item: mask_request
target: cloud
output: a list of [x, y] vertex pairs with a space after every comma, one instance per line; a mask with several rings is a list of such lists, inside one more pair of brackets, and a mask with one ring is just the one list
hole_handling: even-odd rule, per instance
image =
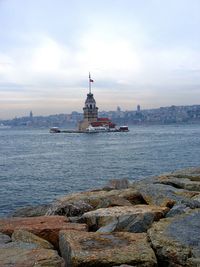
[[[124, 105], [127, 109], [139, 102], [148, 107], [161, 104], [170, 105], [173, 101], [177, 103], [186, 103], [190, 104], [196, 101], [196, 96], [200, 83], [200, 56], [199, 37], [196, 32], [200, 25], [198, 11], [199, 3], [195, 0], [189, 6], [186, 0], [168, 1], [164, 4], [154, 0], [148, 1], [144, 0], [138, 1], [125, 0], [121, 1], [78, 1], [73, 2], [61, 0], [58, 4], [54, 2], [36, 0], [29, 3], [23, 0], [16, 1], [8, 0], [0, 2], [0, 32], [2, 39], [0, 46], [0, 94], [1, 100], [8, 104], [9, 100], [10, 117], [14, 114], [21, 114], [25, 108], [25, 104], [20, 107], [20, 103], [26, 102], [30, 109], [45, 110], [46, 106], [46, 113], [51, 113], [51, 105], [63, 112], [77, 109], [81, 110], [88, 87], [88, 72], [90, 71], [94, 80], [94, 91], [98, 101], [104, 109], [112, 109], [118, 105]], [[53, 97], [56, 101], [53, 106]], [[48, 106], [48, 100], [52, 104]]]

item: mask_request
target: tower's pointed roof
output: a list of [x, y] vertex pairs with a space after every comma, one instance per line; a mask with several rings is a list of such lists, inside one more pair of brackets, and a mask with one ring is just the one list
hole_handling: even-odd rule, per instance
[[85, 99], [85, 104], [92, 104], [90, 103], [96, 104], [96, 102], [92, 93], [88, 93], [87, 96], [86, 101]]

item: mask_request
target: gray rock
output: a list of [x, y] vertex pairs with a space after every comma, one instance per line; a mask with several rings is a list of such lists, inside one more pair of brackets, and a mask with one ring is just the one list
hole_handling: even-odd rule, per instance
[[111, 232], [116, 231], [120, 232], [121, 231], [134, 232], [138, 233], [140, 232], [144, 232], [152, 225], [153, 221], [158, 220], [163, 217], [168, 210], [168, 208], [148, 205], [136, 205], [134, 206], [116, 207], [104, 208], [89, 212], [85, 213], [82, 217], [88, 225], [91, 230], [98, 230], [98, 232]]
[[41, 248], [40, 246], [35, 243], [30, 243], [19, 241], [13, 241], [15, 242], [11, 242], [1, 245], [0, 248], [3, 249], [13, 249], [17, 248], [21, 249], [25, 249], [29, 250]]
[[[179, 176], [178, 177], [170, 175], [171, 176], [162, 177], [162, 180], [160, 180], [160, 183], [170, 185], [176, 187], [174, 188], [186, 189], [184, 190], [195, 191], [200, 191], [200, 181], [193, 181], [188, 178], [183, 177]], [[190, 178], [192, 179], [191, 176]]]
[[50, 207], [52, 205], [48, 204], [44, 204], [46, 205], [30, 206], [29, 206], [17, 209], [10, 215], [13, 217], [34, 217], [41, 216], [45, 215], [47, 211]]
[[117, 189], [117, 190], [122, 189], [126, 189], [130, 187], [130, 183], [129, 183], [128, 179], [124, 179], [126, 178], [122, 179], [115, 179], [109, 180], [107, 184], [103, 189], [106, 190], [104, 189], [108, 190], [112, 190]]
[[193, 199], [188, 199], [190, 200], [186, 199], [181, 201], [180, 203], [187, 206], [188, 207], [192, 209], [195, 209], [200, 208], [200, 202], [199, 201], [192, 198]]
[[80, 216], [84, 213], [95, 209], [104, 207], [104, 208], [108, 207], [117, 206], [131, 206], [132, 204], [136, 204], [145, 203], [144, 200], [139, 192], [132, 188], [127, 188], [129, 189], [115, 190], [107, 191], [103, 190], [99, 191], [91, 191], [72, 194], [61, 198], [55, 201], [51, 206], [46, 213], [46, 215], [64, 215], [70, 217], [75, 217]]
[[111, 196], [104, 199], [103, 197], [102, 199], [99, 203], [99, 204], [96, 208], [96, 209], [100, 208], [104, 208], [118, 206], [132, 206], [131, 202], [126, 199], [122, 197], [116, 196]]
[[163, 184], [170, 185], [176, 188], [179, 188], [191, 191], [200, 191], [200, 174], [199, 170], [200, 168], [191, 168], [183, 170], [174, 172], [156, 177], [154, 177], [154, 181]]
[[19, 229], [20, 230], [15, 230], [12, 235], [12, 241], [19, 242], [23, 242], [27, 243], [36, 244], [38, 249], [39, 248], [52, 249], [53, 249], [53, 245], [46, 240], [43, 239], [32, 233], [25, 230]]
[[84, 201], [80, 201], [82, 200], [78, 201], [77, 201], [70, 203], [57, 202], [50, 207], [46, 213], [46, 215], [50, 216], [51, 215], [57, 215], [71, 217], [76, 216], [74, 217], [80, 216], [84, 213], [88, 211], [93, 210], [93, 207], [89, 204]]
[[200, 193], [198, 194], [193, 197], [192, 196], [192, 200], [198, 201], [200, 204]]
[[0, 233], [0, 245], [5, 244], [11, 242], [11, 238], [7, 235], [2, 233]]
[[56, 250], [38, 248], [36, 244], [27, 243], [19, 242], [11, 242], [4, 245], [5, 246], [0, 246], [0, 266], [5, 267], [32, 267], [36, 266], [41, 267], [64, 267], [64, 261], [58, 254]]
[[155, 252], [157, 256], [160, 266], [199, 266], [198, 264], [200, 261], [200, 223], [199, 225], [200, 217], [200, 209], [196, 209], [190, 211], [187, 213], [170, 218], [163, 219], [158, 222], [153, 224], [152, 228], [148, 230], [148, 234]]
[[198, 192], [186, 191], [188, 190], [174, 188], [173, 186], [162, 184], [157, 183], [153, 184], [145, 182], [145, 183], [142, 181], [135, 185], [137, 189], [141, 194], [144, 199], [148, 204], [153, 205], [166, 206], [171, 208], [175, 204], [182, 203], [186, 201], [190, 202], [192, 197], [194, 197], [197, 193]]
[[68, 217], [69, 222], [74, 223], [82, 223], [85, 221], [82, 221], [82, 217], [80, 216], [75, 216], [73, 217]]
[[137, 215], [122, 216], [117, 219], [114, 220], [109, 224], [105, 226], [96, 231], [101, 233], [106, 232], [116, 232], [125, 231], [129, 232], [138, 233], [146, 232], [149, 227], [151, 226], [155, 219], [155, 218], [154, 214], [153, 214], [149, 212], [149, 213]]
[[[173, 175], [177, 177], [184, 177], [188, 178], [188, 177], [192, 180], [200, 181], [200, 167], [193, 167], [185, 169], [184, 169], [172, 172], [172, 176]], [[192, 179], [193, 178], [195, 179]]]
[[173, 217], [178, 215], [183, 214], [189, 211], [190, 209], [190, 208], [183, 204], [181, 204], [177, 205], [173, 206], [173, 207], [166, 215], [166, 217]]

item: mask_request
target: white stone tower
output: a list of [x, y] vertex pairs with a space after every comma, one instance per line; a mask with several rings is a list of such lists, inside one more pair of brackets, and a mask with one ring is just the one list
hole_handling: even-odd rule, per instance
[[84, 119], [79, 124], [79, 129], [80, 131], [84, 131], [92, 122], [96, 122], [98, 118], [98, 107], [96, 107], [96, 102], [92, 93], [91, 92], [91, 83], [95, 82], [91, 79], [90, 72], [89, 74], [89, 92], [85, 101], [85, 105], [83, 109], [83, 115]]

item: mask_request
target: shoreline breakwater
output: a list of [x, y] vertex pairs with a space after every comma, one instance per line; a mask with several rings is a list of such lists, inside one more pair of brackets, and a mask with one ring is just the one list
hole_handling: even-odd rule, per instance
[[25, 207], [18, 209], [9, 217], [0, 219], [0, 267], [44, 267], [72, 267], [111, 266], [166, 267], [200, 267], [200, 168], [191, 168], [148, 178], [130, 183], [127, 179], [112, 180], [103, 188], [89, 191], [70, 194], [56, 200], [49, 204], [32, 207]]

